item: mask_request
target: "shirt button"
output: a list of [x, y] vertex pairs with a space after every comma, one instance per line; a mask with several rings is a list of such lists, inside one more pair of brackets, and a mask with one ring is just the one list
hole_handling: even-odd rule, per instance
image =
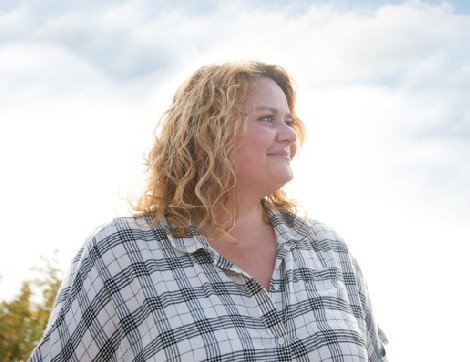
[[287, 340], [283, 337], [279, 337], [278, 339], [277, 337], [277, 342], [279, 345], [283, 345], [286, 341]]

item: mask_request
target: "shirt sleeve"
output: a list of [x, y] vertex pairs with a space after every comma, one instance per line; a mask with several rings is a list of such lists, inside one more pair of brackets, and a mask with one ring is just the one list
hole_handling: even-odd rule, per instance
[[369, 361], [371, 362], [376, 361], [387, 362], [386, 351], [384, 345], [388, 344], [388, 340], [384, 332], [380, 329], [376, 323], [372, 308], [367, 285], [363, 277], [360, 267], [355, 259], [352, 259], [356, 275], [356, 279], [358, 283], [360, 303], [364, 313], [366, 329], [365, 332], [365, 337], [366, 347], [368, 351]]
[[29, 361], [51, 361], [109, 360], [115, 360], [114, 346], [119, 344], [115, 342], [119, 336], [115, 314], [115, 310], [111, 296], [102, 276], [102, 263], [99, 251], [95, 244], [95, 239], [91, 238], [79, 252], [73, 261], [68, 274], [63, 282], [53, 307], [48, 325], [39, 344], [30, 357]]

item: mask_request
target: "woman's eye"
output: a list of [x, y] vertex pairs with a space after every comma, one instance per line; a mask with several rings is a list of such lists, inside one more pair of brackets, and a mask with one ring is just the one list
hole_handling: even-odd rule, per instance
[[261, 121], [272, 122], [274, 118], [273, 115], [264, 115], [266, 116], [262, 116], [260, 119]]

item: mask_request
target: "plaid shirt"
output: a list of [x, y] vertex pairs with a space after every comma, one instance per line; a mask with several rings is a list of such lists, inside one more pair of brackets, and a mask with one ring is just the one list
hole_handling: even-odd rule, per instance
[[100, 229], [89, 238], [74, 260], [70, 271], [63, 283], [42, 340], [29, 361], [149, 361], [347, 361], [387, 361], [371, 311], [368, 293], [359, 268], [341, 239], [325, 225], [268, 209], [268, 216], [275, 229], [278, 247], [275, 268], [268, 291], [248, 274], [218, 254], [193, 227], [188, 237], [176, 238], [169, 235], [169, 225], [163, 220], [152, 227], [147, 218], [118, 218]]

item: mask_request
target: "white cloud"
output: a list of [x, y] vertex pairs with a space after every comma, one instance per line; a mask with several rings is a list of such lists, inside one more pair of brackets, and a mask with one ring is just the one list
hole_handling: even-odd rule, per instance
[[2, 84], [0, 88], [0, 93], [4, 101], [8, 99], [12, 100], [17, 99], [21, 102], [25, 101], [23, 97], [32, 98], [45, 98], [62, 97], [68, 95], [75, 96], [85, 90], [92, 92], [94, 87], [103, 87], [106, 81], [100, 73], [89, 63], [73, 54], [65, 48], [55, 44], [27, 43], [19, 43], [17, 44], [10, 44], [0, 48], [0, 72], [2, 76]]

